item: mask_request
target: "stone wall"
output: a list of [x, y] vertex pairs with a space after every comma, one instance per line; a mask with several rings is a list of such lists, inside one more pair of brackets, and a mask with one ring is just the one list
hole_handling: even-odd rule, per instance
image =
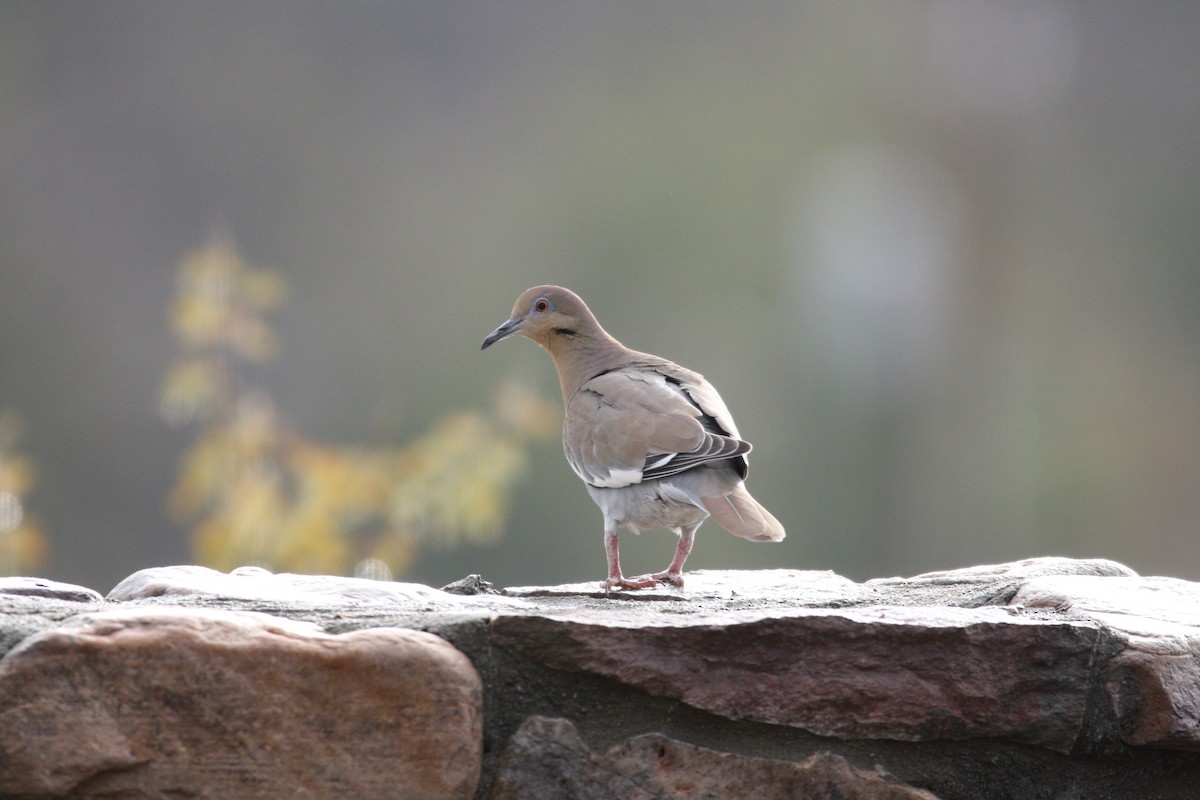
[[603, 595], [597, 584], [514, 588], [498, 594], [478, 578], [439, 590], [413, 584], [179, 567], [139, 571], [103, 597], [88, 589], [21, 577], [0, 582], [0, 798], [863, 798], [970, 800], [1045, 798], [1200, 798], [1200, 585], [1168, 578], [1142, 578], [1112, 561], [1037, 560], [857, 584], [827, 571], [689, 572], [686, 588]]

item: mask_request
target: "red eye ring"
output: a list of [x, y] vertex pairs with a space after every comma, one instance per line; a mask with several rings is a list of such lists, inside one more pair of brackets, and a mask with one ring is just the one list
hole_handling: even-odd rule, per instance
[[550, 308], [550, 302], [545, 298], [538, 298], [533, 305], [534, 312], [543, 313]]

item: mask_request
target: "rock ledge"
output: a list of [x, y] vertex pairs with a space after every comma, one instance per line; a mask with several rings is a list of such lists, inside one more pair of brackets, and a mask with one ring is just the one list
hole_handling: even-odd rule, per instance
[[832, 573], [788, 570], [693, 572], [685, 588], [605, 595], [595, 583], [494, 591], [477, 575], [443, 591], [420, 585], [270, 573], [249, 567], [226, 574], [189, 566], [143, 570], [102, 597], [88, 589], [32, 579], [0, 579], [0, 798], [203, 796], [293, 797], [301, 785], [310, 797], [831, 797], [892, 798], [1193, 797], [1200, 767], [1200, 585], [1170, 578], [1142, 578], [1113, 561], [1034, 560], [856, 583]]

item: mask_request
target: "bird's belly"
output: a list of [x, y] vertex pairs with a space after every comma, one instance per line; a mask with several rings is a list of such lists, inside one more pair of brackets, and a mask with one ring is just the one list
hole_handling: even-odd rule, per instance
[[604, 513], [606, 520], [615, 520], [617, 524], [638, 532], [647, 529], [664, 528], [676, 530], [697, 525], [708, 516], [708, 512], [688, 498], [686, 494], [663, 481], [648, 481], [643, 483], [617, 488], [604, 488], [587, 485], [587, 492]]

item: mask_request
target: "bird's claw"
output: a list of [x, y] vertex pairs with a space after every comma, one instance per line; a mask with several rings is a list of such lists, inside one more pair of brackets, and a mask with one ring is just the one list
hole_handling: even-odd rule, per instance
[[610, 578], [602, 583], [602, 588], [607, 592], [617, 589], [632, 590], [651, 588], [657, 585], [657, 581], [650, 579], [648, 577], [628, 579], [622, 577]]
[[628, 578], [619, 575], [608, 579], [601, 584], [606, 592], [616, 589], [633, 590], [653, 588], [661, 584], [667, 584], [682, 588], [683, 584], [682, 574], [667, 571]]
[[667, 571], [651, 574], [649, 577], [654, 579], [660, 583], [673, 585], [678, 588], [683, 588], [684, 582], [681, 573]]

